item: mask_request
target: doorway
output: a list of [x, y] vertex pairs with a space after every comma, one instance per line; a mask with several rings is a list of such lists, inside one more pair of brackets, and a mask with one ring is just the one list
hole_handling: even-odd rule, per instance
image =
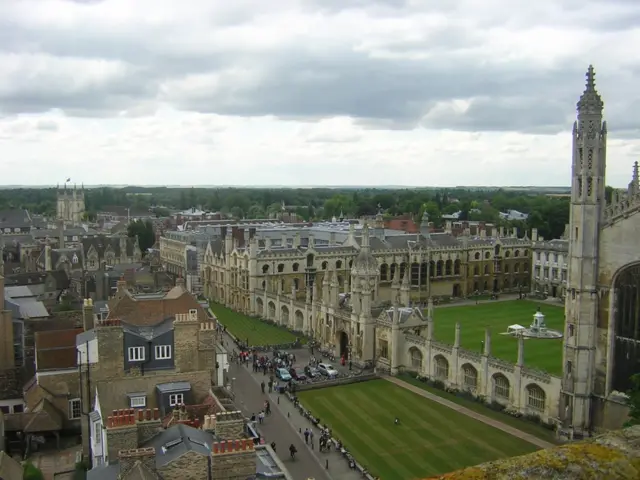
[[552, 288], [552, 297], [557, 297], [557, 288], [558, 287], [554, 286]]
[[338, 333], [339, 339], [339, 354], [341, 358], [344, 357], [346, 361], [347, 360], [349, 355], [348, 348], [349, 343], [348, 336], [345, 331], [342, 331]]

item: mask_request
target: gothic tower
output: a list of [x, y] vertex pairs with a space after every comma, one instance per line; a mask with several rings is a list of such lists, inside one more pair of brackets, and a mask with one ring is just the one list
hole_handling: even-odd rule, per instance
[[67, 187], [65, 182], [65, 185], [61, 190], [58, 186], [57, 193], [57, 220], [64, 224], [72, 226], [80, 225], [82, 223], [86, 207], [85, 202], [85, 195], [84, 188], [77, 189], [75, 185], [74, 185], [73, 189]]
[[566, 426], [572, 425], [577, 434], [587, 434], [591, 431], [592, 403], [596, 382], [596, 358], [599, 299], [597, 287], [598, 278], [599, 238], [605, 202], [606, 124], [603, 120], [603, 102], [595, 86], [595, 71], [590, 65], [586, 77], [586, 87], [577, 105], [577, 119], [573, 127], [573, 149], [569, 241], [569, 250], [567, 296], [565, 308], [565, 326], [561, 414]]

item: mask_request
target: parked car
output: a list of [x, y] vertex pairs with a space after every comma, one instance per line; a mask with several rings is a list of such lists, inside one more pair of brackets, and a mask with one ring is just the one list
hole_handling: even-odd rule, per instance
[[304, 372], [307, 376], [309, 378], [314, 378], [320, 375], [320, 373], [317, 368], [308, 365], [304, 367]]
[[339, 373], [331, 364], [325, 363], [319, 363], [317, 367], [321, 374], [326, 376], [329, 377], [336, 377], [340, 374]]
[[276, 377], [283, 381], [289, 381], [293, 378], [292, 377], [286, 368], [280, 368], [276, 370]]
[[291, 368], [290, 367], [289, 372], [293, 379], [299, 381], [303, 381], [307, 380], [307, 377], [305, 372], [304, 369], [300, 368]]

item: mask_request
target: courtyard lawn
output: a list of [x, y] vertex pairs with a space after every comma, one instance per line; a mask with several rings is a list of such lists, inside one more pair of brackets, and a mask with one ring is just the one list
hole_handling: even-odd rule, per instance
[[[439, 341], [454, 344], [456, 321], [461, 323], [461, 347], [474, 351], [481, 351], [484, 339], [484, 332], [487, 327], [491, 329], [491, 352], [493, 356], [515, 363], [517, 359], [517, 339], [509, 335], [502, 335], [510, 325], [517, 324], [527, 327], [531, 324], [536, 310], [540, 306], [548, 328], [564, 332], [564, 309], [560, 306], [525, 300], [515, 300], [511, 301], [496, 301], [466, 306], [452, 306], [436, 308], [434, 314], [434, 338]], [[525, 339], [524, 348], [524, 358], [526, 366], [542, 370], [555, 375], [560, 375], [562, 371], [562, 339]]]
[[[287, 330], [267, 323], [232, 310], [219, 304], [214, 303], [210, 303], [210, 307], [220, 323], [226, 327], [229, 332], [241, 341], [245, 342], [248, 340], [249, 345], [254, 346], [273, 345], [290, 343], [295, 341], [298, 336]], [[302, 338], [299, 341], [304, 342]]]
[[[383, 380], [375, 380], [356, 384], [300, 392], [299, 397], [303, 405], [332, 429], [334, 437], [340, 439], [357, 460], [373, 474], [385, 480], [404, 480], [419, 479], [449, 472], [469, 466], [506, 457], [524, 454], [537, 450], [535, 446], [501, 431]], [[398, 415], [401, 425], [394, 425], [394, 419]]]

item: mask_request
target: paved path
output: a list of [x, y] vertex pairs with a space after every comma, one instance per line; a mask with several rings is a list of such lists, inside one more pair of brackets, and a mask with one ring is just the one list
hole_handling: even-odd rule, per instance
[[537, 437], [510, 426], [499, 421], [483, 415], [446, 399], [440, 397], [402, 380], [394, 377], [385, 376], [384, 379], [396, 385], [411, 391], [423, 397], [448, 407], [462, 414], [486, 424], [518, 438], [526, 441], [542, 449], [551, 448], [556, 446]]
[[[259, 428], [267, 443], [276, 442], [276, 452], [287, 468], [293, 478], [303, 480], [310, 478], [317, 480], [350, 480], [363, 479], [360, 475], [349, 469], [346, 460], [337, 452], [322, 453], [317, 450], [317, 440], [319, 436], [319, 430], [315, 429], [316, 449], [314, 450], [305, 445], [302, 433], [306, 427], [313, 427], [308, 420], [301, 416], [286, 397], [276, 394], [261, 394], [260, 382], [269, 378], [260, 373], [253, 373], [251, 366], [247, 367], [231, 363], [228, 377], [232, 379], [236, 405], [249, 417], [263, 409], [264, 400], [269, 399], [272, 406], [272, 413]], [[297, 365], [303, 365], [307, 363], [309, 353], [307, 349], [291, 351], [297, 356]], [[293, 443], [297, 447], [298, 453], [294, 462], [289, 457], [288, 446]], [[231, 339], [225, 335], [228, 346]], [[327, 471], [326, 467], [327, 460], [329, 467]]]
[[[486, 299], [476, 301], [475, 299], [471, 298], [463, 300], [457, 300], [451, 303], [446, 303], [438, 305], [434, 305], [435, 309], [451, 307], [469, 306], [481, 304], [501, 302], [518, 300], [520, 294], [500, 294], [498, 300]], [[564, 302], [559, 302], [557, 299], [550, 297], [545, 300], [533, 298], [534, 297], [528, 297], [522, 300], [524, 300], [532, 302], [547, 303], [551, 305], [560, 307], [564, 306]]]

